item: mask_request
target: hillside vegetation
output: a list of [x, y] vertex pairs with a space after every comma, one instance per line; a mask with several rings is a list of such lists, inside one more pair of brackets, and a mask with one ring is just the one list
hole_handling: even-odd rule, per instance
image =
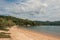
[[3, 26], [3, 28], [10, 27], [15, 25], [24, 26], [32, 26], [45, 25], [60, 25], [60, 21], [56, 21], [52, 22], [48, 21], [33, 21], [26, 19], [22, 19], [10, 16], [1, 16], [0, 14], [0, 28], [1, 30]]
[[9, 16], [0, 16], [0, 27], [10, 27], [15, 25], [24, 26], [28, 26], [26, 25], [34, 26], [38, 24], [33, 21], [26, 19], [20, 19], [15, 17]]

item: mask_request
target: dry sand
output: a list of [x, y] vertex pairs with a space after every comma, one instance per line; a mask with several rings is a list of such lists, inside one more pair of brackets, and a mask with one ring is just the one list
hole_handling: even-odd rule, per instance
[[9, 38], [0, 38], [0, 40], [12, 40]]

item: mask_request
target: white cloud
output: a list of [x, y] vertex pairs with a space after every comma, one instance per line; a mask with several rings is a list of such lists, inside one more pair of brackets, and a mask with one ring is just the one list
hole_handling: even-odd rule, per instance
[[15, 3], [14, 1], [10, 3], [9, 3], [4, 0], [0, 0], [0, 14], [5, 15], [10, 15], [22, 18], [27, 18], [33, 20], [48, 20], [52, 21], [58, 19], [56, 20], [60, 20], [59, 17], [60, 19], [60, 1], [58, 0], [17, 0]]

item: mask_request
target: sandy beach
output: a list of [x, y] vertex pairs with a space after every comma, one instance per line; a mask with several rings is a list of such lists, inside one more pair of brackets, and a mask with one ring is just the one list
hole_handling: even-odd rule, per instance
[[[35, 32], [24, 29], [16, 27], [17, 26], [13, 26], [12, 29], [11, 27], [9, 32], [12, 34], [10, 34], [11, 38], [9, 39], [6, 40], [60, 40], [60, 38], [56, 38], [51, 36], [49, 36]], [[0, 38], [0, 40], [1, 40], [1, 39]]]
[[10, 29], [12, 40], [60, 40], [60, 39], [49, 36], [43, 35], [39, 33], [30, 31], [28, 30], [23, 29], [19, 28], [18, 28], [15, 26]]

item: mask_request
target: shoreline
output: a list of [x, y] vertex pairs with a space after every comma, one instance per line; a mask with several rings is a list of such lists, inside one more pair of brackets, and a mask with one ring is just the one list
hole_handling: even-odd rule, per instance
[[56, 36], [48, 35], [47, 35], [43, 33], [30, 30], [28, 30], [22, 27], [23, 26], [19, 27], [17, 26], [12, 26], [9, 31], [11, 34], [10, 33], [11, 38], [10, 39], [6, 38], [0, 38], [0, 40], [60, 40], [60, 38], [54, 37]]
[[33, 32], [39, 34], [40, 34], [51, 37], [60, 39], [60, 36], [58, 36], [51, 34], [41, 32], [33, 30], [30, 30], [23, 27], [19, 27], [19, 28], [24, 30]]
[[59, 40], [60, 40], [60, 37], [57, 37], [50, 34], [43, 33], [30, 30], [23, 28], [19, 28], [19, 29], [24, 31], [34, 33], [32, 34], [37, 34], [41, 36], [42, 35], [44, 37], [48, 38], [50, 40], [50, 38], [56, 40], [54, 39]]

